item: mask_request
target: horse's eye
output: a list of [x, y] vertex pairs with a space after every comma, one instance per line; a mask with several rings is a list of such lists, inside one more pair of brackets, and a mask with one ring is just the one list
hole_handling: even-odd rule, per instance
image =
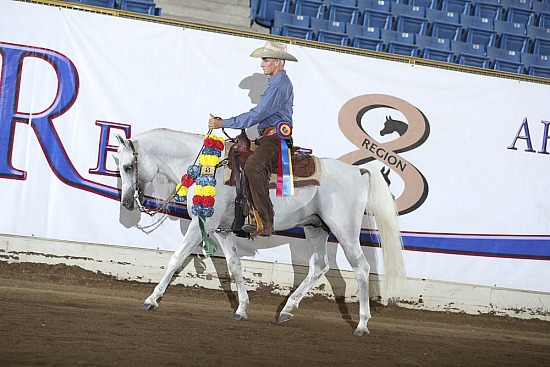
[[132, 170], [132, 165], [125, 165], [124, 164], [123, 169], [125, 173], [130, 173]]

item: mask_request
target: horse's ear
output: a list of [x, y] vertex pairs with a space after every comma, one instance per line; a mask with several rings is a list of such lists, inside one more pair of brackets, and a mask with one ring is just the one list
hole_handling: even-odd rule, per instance
[[115, 135], [118, 141], [120, 146], [128, 147], [128, 140], [121, 136], [122, 135], [116, 134]]

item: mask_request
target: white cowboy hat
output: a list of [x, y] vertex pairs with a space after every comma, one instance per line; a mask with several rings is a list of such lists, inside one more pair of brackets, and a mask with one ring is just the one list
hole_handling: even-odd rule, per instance
[[292, 55], [286, 52], [287, 48], [285, 44], [271, 41], [267, 41], [264, 47], [259, 48], [253, 51], [250, 56], [257, 58], [272, 58], [298, 62], [298, 60]]

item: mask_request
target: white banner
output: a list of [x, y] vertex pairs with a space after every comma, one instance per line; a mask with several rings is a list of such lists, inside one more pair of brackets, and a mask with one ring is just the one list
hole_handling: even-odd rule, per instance
[[[258, 59], [249, 58], [250, 51], [263, 45], [264, 41], [47, 6], [0, 0], [0, 52], [1, 58], [0, 101], [0, 187], [3, 193], [0, 233], [76, 241], [175, 250], [188, 224], [175, 216], [158, 215], [153, 218], [123, 209], [118, 201], [115, 133], [131, 136], [158, 127], [206, 134], [209, 113], [228, 118], [252, 108], [265, 85]], [[390, 169], [391, 189], [398, 201], [408, 276], [549, 292], [550, 228], [550, 205], [545, 198], [550, 182], [545, 179], [550, 150], [547, 146], [550, 86], [546, 85], [457, 72], [291, 45], [288, 49], [300, 62], [288, 62], [286, 69], [295, 89], [294, 140], [297, 145], [313, 149], [314, 155], [341, 159], [354, 164], [372, 164]], [[307, 264], [307, 254], [298, 230], [266, 240], [240, 242], [243, 256], [261, 260]], [[361, 238], [374, 271], [379, 273], [377, 250], [366, 233]], [[350, 268], [340, 250], [331, 245], [331, 266]]]

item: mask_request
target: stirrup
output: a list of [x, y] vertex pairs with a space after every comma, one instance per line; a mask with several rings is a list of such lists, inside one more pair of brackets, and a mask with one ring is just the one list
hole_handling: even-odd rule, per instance
[[242, 230], [250, 234], [255, 232], [259, 233], [263, 232], [264, 228], [263, 223], [258, 214], [257, 210], [253, 210], [251, 215], [249, 215], [249, 223], [243, 225]]

